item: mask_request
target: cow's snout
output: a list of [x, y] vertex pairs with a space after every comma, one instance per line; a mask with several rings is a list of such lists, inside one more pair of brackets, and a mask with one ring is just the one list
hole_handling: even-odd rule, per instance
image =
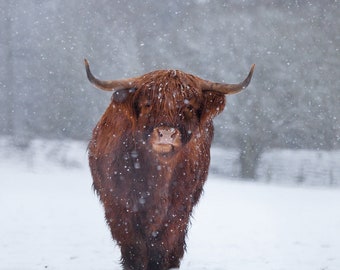
[[163, 128], [156, 128], [155, 131], [156, 132], [158, 133], [158, 139], [159, 143], [164, 144], [173, 144], [178, 139], [180, 139], [180, 134], [178, 130], [174, 128], [165, 128], [161, 127]]
[[174, 151], [177, 147], [181, 146], [181, 135], [180, 131], [176, 128], [170, 127], [155, 127], [151, 135], [151, 142], [153, 150], [157, 152], [158, 153], [168, 153]]

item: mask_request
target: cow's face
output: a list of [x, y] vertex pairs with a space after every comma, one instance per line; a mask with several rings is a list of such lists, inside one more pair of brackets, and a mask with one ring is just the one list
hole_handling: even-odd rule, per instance
[[134, 89], [127, 90], [114, 93], [112, 103], [124, 103], [129, 108], [138, 143], [145, 146], [153, 152], [165, 156], [169, 156], [177, 152], [184, 145], [189, 142], [194, 134], [199, 134], [203, 121], [209, 121], [224, 108], [225, 99], [223, 94], [211, 92], [203, 92], [195, 81], [195, 77], [179, 71], [157, 71], [144, 75], [141, 80], [136, 83]]
[[137, 130], [141, 136], [142, 143], [146, 143], [154, 152], [162, 155], [174, 153], [190, 140], [199, 127], [201, 119], [203, 107], [203, 94], [194, 82], [178, 71], [160, 71], [145, 75], [143, 78], [143, 84], [138, 88], [134, 94], [132, 102], [136, 123]]

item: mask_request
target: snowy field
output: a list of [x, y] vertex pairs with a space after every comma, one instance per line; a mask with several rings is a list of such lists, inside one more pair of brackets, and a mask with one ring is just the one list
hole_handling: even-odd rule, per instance
[[[305, 185], [301, 186], [288, 185], [260, 184], [232, 181], [221, 176], [211, 175], [206, 183], [204, 195], [195, 211], [188, 237], [188, 247], [180, 269], [196, 270], [340, 270], [340, 189]], [[38, 269], [69, 270], [120, 270], [119, 251], [111, 240], [109, 231], [104, 221], [103, 210], [91, 188], [91, 180], [89, 171], [86, 165], [86, 147], [81, 143], [60, 144], [58, 151], [53, 147], [37, 142], [31, 155], [24, 151], [14, 154], [7, 150], [4, 141], [0, 141], [1, 150], [0, 157], [0, 212], [1, 216], [0, 229], [0, 270], [34, 270]], [[68, 154], [60, 155], [63, 151]]]

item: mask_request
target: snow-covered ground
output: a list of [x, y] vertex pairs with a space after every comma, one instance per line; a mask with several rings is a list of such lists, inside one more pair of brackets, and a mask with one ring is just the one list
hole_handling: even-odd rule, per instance
[[[233, 181], [220, 176], [211, 175], [206, 183], [204, 195], [195, 211], [188, 237], [188, 247], [180, 269], [195, 270], [295, 270], [340, 270], [340, 189], [323, 187], [278, 185]], [[119, 251], [112, 241], [103, 216], [103, 210], [91, 188], [91, 178], [86, 163], [86, 146], [82, 143], [59, 144], [58, 151], [49, 144], [38, 142], [33, 146], [34, 152], [13, 153], [6, 148], [6, 144], [0, 141], [1, 150], [0, 159], [0, 270], [34, 270], [38, 269], [87, 270], [99, 270], [120, 269], [119, 258]], [[60, 149], [64, 150], [67, 154], [59, 155]]]

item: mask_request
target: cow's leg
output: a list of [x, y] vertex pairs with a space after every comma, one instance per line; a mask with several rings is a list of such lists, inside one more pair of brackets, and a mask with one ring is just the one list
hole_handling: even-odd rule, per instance
[[163, 246], [161, 246], [161, 243], [157, 242], [152, 242], [151, 246], [149, 249], [149, 255], [148, 270], [168, 270], [169, 268], [168, 264], [166, 251], [165, 251]]
[[169, 254], [169, 268], [173, 269], [174, 268], [179, 268], [180, 266], [180, 262], [184, 254], [184, 248], [183, 246], [179, 246], [175, 248], [177, 249], [173, 251]]
[[178, 235], [178, 237], [177, 242], [169, 254], [168, 253], [169, 268], [179, 268], [180, 266], [180, 261], [184, 255], [185, 249], [186, 249], [185, 236], [186, 235], [185, 230]]
[[181, 213], [173, 216], [178, 217], [171, 220], [164, 229], [162, 236], [163, 240], [162, 241], [163, 243], [167, 243], [167, 259], [169, 268], [179, 268], [181, 259], [183, 258], [186, 247], [185, 239], [187, 231], [187, 227], [189, 222], [189, 214], [185, 213]]
[[[178, 224], [173, 223], [170, 225], [164, 226], [163, 228], [156, 237], [150, 237], [147, 241], [148, 253], [148, 265], [147, 270], [166, 270], [175, 268], [179, 268], [181, 260], [184, 254], [185, 248], [185, 241], [186, 229], [178, 230]], [[181, 225], [185, 228], [183, 224]]]
[[[132, 214], [128, 215], [124, 207], [120, 208], [114, 204], [116, 202], [110, 202], [109, 206], [105, 206], [105, 216], [108, 224], [111, 231], [112, 238], [118, 242], [116, 243], [120, 246], [121, 254], [121, 259], [122, 265], [124, 270], [147, 270], [148, 256], [147, 249], [144, 237], [141, 235], [140, 230], [136, 224], [140, 223], [136, 219], [136, 217]], [[111, 207], [111, 205], [115, 205], [116, 207]], [[114, 208], [117, 211], [113, 211]]]
[[159, 239], [155, 239], [151, 243], [148, 250], [149, 260], [147, 270], [166, 270], [175, 268], [179, 268], [180, 264], [180, 260], [181, 260], [184, 254], [185, 246], [185, 233], [182, 234], [173, 238], [176, 242], [175, 246], [164, 246], [169, 244], [168, 239], [164, 239], [160, 238]]
[[138, 244], [131, 245], [127, 245], [121, 246], [122, 263], [123, 267], [124, 270], [144, 270], [148, 269], [147, 264], [146, 253], [142, 245], [137, 243]]

